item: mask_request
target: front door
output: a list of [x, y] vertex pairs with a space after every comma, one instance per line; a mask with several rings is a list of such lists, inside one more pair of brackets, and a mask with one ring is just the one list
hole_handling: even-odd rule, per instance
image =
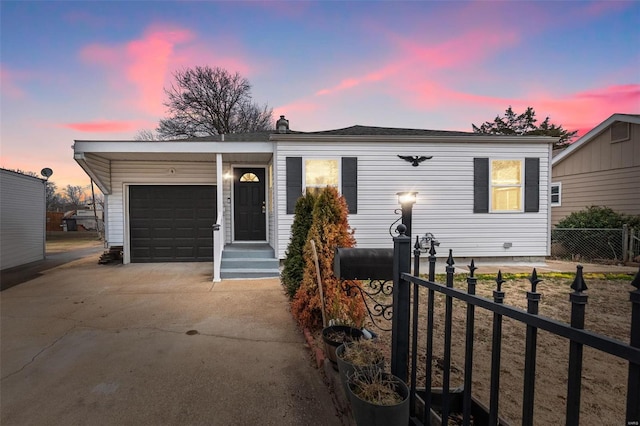
[[266, 209], [265, 186], [265, 168], [236, 168], [234, 171], [234, 232], [235, 240], [240, 241], [266, 241]]

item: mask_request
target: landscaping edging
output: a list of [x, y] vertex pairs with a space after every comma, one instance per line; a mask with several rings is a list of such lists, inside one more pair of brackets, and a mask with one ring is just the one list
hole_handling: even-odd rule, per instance
[[348, 398], [341, 383], [339, 373], [334, 369], [332, 364], [329, 359], [325, 357], [324, 351], [318, 345], [311, 332], [306, 327], [303, 332], [306, 341], [315, 359], [317, 368], [322, 370], [324, 381], [327, 386], [342, 423], [345, 426], [357, 426], [353, 418]]

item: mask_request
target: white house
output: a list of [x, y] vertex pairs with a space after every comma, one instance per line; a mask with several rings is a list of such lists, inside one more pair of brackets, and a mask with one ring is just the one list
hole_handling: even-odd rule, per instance
[[46, 201], [44, 180], [12, 171], [0, 169], [0, 269], [5, 269], [44, 259], [45, 255]]
[[[345, 197], [350, 209], [349, 220], [359, 247], [370, 248], [391, 247], [390, 227], [399, 217], [398, 191], [417, 191], [417, 201], [413, 210], [413, 236], [430, 232], [439, 240], [441, 249], [453, 249], [455, 257], [540, 259], [549, 254], [550, 211], [549, 198], [551, 147], [555, 138], [531, 136], [511, 137], [458, 132], [355, 126], [343, 129], [305, 133], [288, 131], [288, 122], [281, 117], [287, 128], [274, 133], [236, 134], [175, 141], [74, 141], [74, 158], [105, 194], [105, 227], [108, 246], [123, 246], [124, 262], [183, 261], [214, 260], [214, 270], [225, 275], [223, 258], [239, 246], [248, 249], [257, 242], [272, 249], [271, 258], [283, 259], [289, 240], [295, 202], [306, 188], [335, 184]], [[407, 161], [399, 157], [431, 157], [420, 162]], [[220, 227], [212, 244], [213, 223]], [[246, 259], [232, 264], [235, 268]]]

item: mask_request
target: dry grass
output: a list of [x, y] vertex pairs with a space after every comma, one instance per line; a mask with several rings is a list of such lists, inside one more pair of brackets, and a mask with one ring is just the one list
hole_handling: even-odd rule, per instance
[[[612, 356], [585, 346], [584, 350], [580, 425], [623, 425], [625, 420], [626, 388], [628, 363]], [[565, 424], [569, 344], [567, 340], [543, 331], [538, 331], [534, 416], [535, 424], [546, 425]], [[588, 302], [586, 309], [585, 329], [625, 342], [629, 341], [631, 306], [629, 299], [631, 276], [608, 277], [586, 275]], [[503, 317], [500, 386], [500, 415], [512, 424], [521, 424], [525, 343], [525, 325]], [[473, 394], [488, 406], [489, 400], [493, 313], [476, 307], [475, 313], [473, 379], [472, 384]], [[542, 294], [538, 314], [568, 323], [570, 319], [569, 293], [573, 277], [544, 277], [536, 290]], [[466, 305], [454, 300], [452, 338], [451, 388], [463, 386], [465, 341]], [[433, 386], [441, 386], [444, 337], [444, 297], [436, 295], [434, 317], [434, 355]], [[530, 290], [530, 282], [522, 277], [503, 284], [506, 295], [505, 304], [526, 309], [526, 292]], [[427, 290], [421, 289], [420, 297], [421, 305], [418, 339], [420, 348], [426, 348], [426, 316]], [[496, 281], [487, 279], [478, 281], [477, 294], [491, 299]], [[424, 351], [419, 355], [417, 386], [424, 386], [426, 366]], [[381, 332], [374, 327], [386, 349], [390, 351], [391, 336], [389, 332]], [[454, 286], [460, 289], [466, 289], [465, 281], [457, 281]], [[445, 282], [439, 277], [436, 281]]]
[[47, 253], [56, 253], [85, 248], [102, 245], [102, 242], [96, 232], [48, 232], [46, 236], [46, 247]]
[[397, 382], [392, 378], [378, 369], [371, 370], [356, 372], [349, 380], [349, 384], [351, 391], [361, 399], [378, 405], [387, 406], [396, 405], [404, 400], [397, 390]]

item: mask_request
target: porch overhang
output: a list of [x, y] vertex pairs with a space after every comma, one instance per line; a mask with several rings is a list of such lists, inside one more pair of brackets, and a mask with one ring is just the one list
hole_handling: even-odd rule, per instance
[[74, 159], [105, 195], [112, 192], [111, 183], [111, 161], [176, 161], [207, 162], [216, 163], [219, 154], [227, 161], [237, 163], [266, 163], [273, 157], [275, 142], [247, 142], [235, 141], [231, 142], [189, 141], [96, 141], [76, 140], [73, 146], [74, 154]]

